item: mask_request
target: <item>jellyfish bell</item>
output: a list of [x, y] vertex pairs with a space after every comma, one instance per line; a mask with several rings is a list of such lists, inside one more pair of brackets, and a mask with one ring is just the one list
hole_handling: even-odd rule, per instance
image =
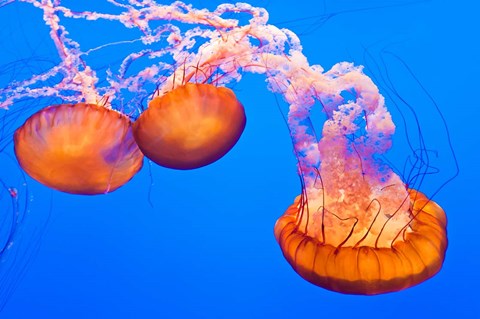
[[[410, 190], [408, 200], [411, 207], [409, 211], [411, 221], [408, 226], [400, 224], [401, 231], [393, 231], [394, 226], [382, 230], [383, 224], [377, 222], [377, 229], [370, 228], [371, 244], [362, 243], [364, 232], [354, 232], [353, 226], [343, 227], [343, 240], [339, 242], [324, 233], [323, 237], [308, 229], [308, 225], [299, 225], [298, 221], [304, 219], [324, 218], [324, 227], [339, 217], [331, 215], [324, 211], [320, 214], [312, 213], [304, 198], [299, 196], [275, 225], [275, 236], [287, 260], [296, 272], [306, 280], [318, 286], [334, 291], [350, 294], [361, 294], [370, 295], [398, 291], [420, 283], [433, 276], [441, 269], [447, 246], [445, 213], [437, 204], [418, 191]], [[345, 239], [357, 235], [362, 237], [347, 245]], [[359, 212], [356, 218], [361, 219], [364, 212]], [[311, 226], [319, 221], [312, 221]]]
[[79, 194], [99, 194], [111, 192], [128, 182], [140, 169], [143, 163], [143, 156], [134, 141], [131, 128], [131, 120], [126, 116], [113, 110], [93, 104], [78, 103], [56, 105], [45, 108], [31, 116], [14, 134], [14, 146], [15, 154], [21, 167], [34, 179], [51, 188], [68, 193]]
[[186, 83], [151, 101], [147, 110], [143, 112], [133, 125], [133, 134], [140, 149], [149, 159], [162, 166], [177, 169], [192, 169], [211, 164], [225, 155], [238, 141], [244, 129], [246, 122], [245, 112], [243, 106], [237, 99], [233, 91], [225, 87], [218, 87], [212, 84]]

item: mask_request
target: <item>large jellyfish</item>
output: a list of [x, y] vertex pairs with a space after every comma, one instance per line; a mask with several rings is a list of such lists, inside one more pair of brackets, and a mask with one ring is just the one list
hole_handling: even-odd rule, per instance
[[[320, 65], [310, 65], [303, 53], [299, 38], [293, 32], [268, 24], [268, 11], [244, 3], [220, 5], [215, 11], [199, 10], [178, 1], [170, 5], [159, 5], [154, 1], [109, 1], [118, 7], [120, 14], [73, 10], [61, 5], [61, 0], [21, 0], [42, 9], [61, 60], [55, 67], [28, 80], [13, 83], [0, 92], [1, 107], [14, 106], [14, 101], [28, 97], [54, 97], [62, 100], [60, 104], [99, 105], [107, 109], [113, 108], [138, 120], [133, 125], [135, 138], [141, 150], [154, 161], [164, 166], [184, 169], [206, 165], [220, 158], [235, 144], [243, 130], [245, 119], [243, 108], [230, 90], [222, 87], [240, 80], [245, 73], [265, 74], [268, 89], [283, 96], [289, 107], [287, 122], [298, 163], [298, 173], [302, 182], [302, 192], [275, 225], [275, 236], [286, 259], [300, 276], [319, 286], [344, 293], [361, 294], [376, 294], [400, 290], [422, 282], [437, 273], [442, 265], [447, 247], [446, 218], [442, 209], [418, 190], [408, 188], [401, 179], [380, 157], [390, 148], [395, 126], [377, 87], [359, 66], [345, 62], [338, 63], [326, 72]], [[65, 27], [60, 23], [63, 18], [94, 20], [102, 19], [114, 21], [141, 32], [140, 38], [84, 49], [70, 37]], [[110, 46], [141, 41], [145, 48], [127, 54], [117, 69], [110, 68], [105, 73], [103, 82], [88, 63], [89, 55]], [[310, 115], [313, 107], [321, 107], [326, 116], [320, 139], [316, 136]], [[123, 147], [107, 142], [99, 148], [114, 147], [114, 163], [120, 153], [120, 167], [125, 167]], [[103, 179], [98, 189], [103, 192], [116, 188], [108, 179]], [[48, 156], [56, 160], [72, 155], [68, 149], [58, 156], [55, 149]], [[250, 18], [246, 23], [234, 18], [236, 13], [248, 14]], [[24, 157], [17, 151], [20, 163], [34, 178], [36, 174], [23, 163]], [[88, 193], [67, 183], [65, 191]], [[198, 135], [183, 129], [181, 125], [196, 128]], [[152, 100], [142, 115], [144, 99]], [[56, 78], [55, 85], [43, 85], [46, 80]], [[102, 165], [98, 156], [90, 159], [96, 164]], [[153, 27], [158, 20], [163, 22], [159, 27]], [[55, 189], [54, 183], [42, 181]], [[104, 171], [93, 166], [95, 173]], [[194, 26], [185, 31], [185, 24]], [[121, 182], [129, 181], [130, 173]]]
[[[419, 283], [437, 273], [442, 265], [447, 247], [446, 226], [446, 217], [442, 209], [423, 194], [407, 187], [395, 173], [376, 156], [388, 150], [395, 127], [376, 86], [360, 70], [346, 64], [340, 65], [328, 72], [333, 85], [338, 91], [321, 99], [327, 118], [323, 126], [322, 136], [318, 144], [305, 129], [296, 144], [304, 190], [275, 225], [275, 236], [287, 260], [302, 277], [315, 284], [331, 290], [354, 294], [376, 294], [400, 290]], [[357, 97], [352, 100], [344, 100], [339, 93], [343, 91], [349, 91]]]

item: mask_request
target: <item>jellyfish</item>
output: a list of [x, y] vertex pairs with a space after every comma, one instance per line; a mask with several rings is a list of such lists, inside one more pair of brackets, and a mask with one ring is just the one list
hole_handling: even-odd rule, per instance
[[162, 166], [179, 169], [189, 169], [201, 167], [210, 164], [224, 156], [236, 143], [243, 132], [246, 122], [244, 108], [237, 99], [233, 91], [228, 88], [215, 86], [211, 84], [193, 83], [187, 83], [159, 97], [152, 99], [147, 110], [145, 110], [135, 122], [133, 128], [135, 140], [141, 150], [149, 159]]
[[99, 194], [111, 192], [128, 182], [141, 168], [143, 163], [143, 156], [133, 138], [130, 119], [125, 115], [110, 109], [93, 104], [79, 103], [55, 105], [45, 108], [31, 116], [14, 134], [14, 146], [15, 154], [21, 167], [33, 178], [48, 187], [69, 193], [78, 194]]
[[302, 193], [277, 221], [274, 228], [275, 237], [286, 259], [297, 273], [309, 282], [327, 289], [343, 293], [371, 295], [396, 291], [413, 286], [433, 276], [441, 269], [447, 247], [446, 216], [441, 207], [417, 190], [408, 188], [400, 178], [379, 156], [389, 149], [395, 128], [392, 119], [376, 86], [360, 69], [347, 64], [340, 64], [328, 73], [339, 92], [351, 92], [356, 98], [348, 101], [338, 94], [322, 98], [322, 106], [327, 115], [318, 143], [311, 139], [309, 143], [305, 141], [306, 130], [302, 132], [295, 149], [300, 159], [299, 169], [303, 182]]
[[[72, 10], [56, 1], [21, 0], [41, 9], [61, 61], [56, 66], [27, 80], [12, 83], [0, 92], [0, 107], [14, 106], [14, 102], [26, 98], [50, 97], [61, 100], [60, 106], [45, 110], [32, 117], [43, 121], [50, 111], [62, 110], [59, 115], [66, 118], [74, 110], [81, 113], [93, 111], [123, 117], [114, 111], [134, 119], [133, 136], [140, 150], [153, 161], [163, 166], [181, 169], [201, 167], [219, 159], [235, 145], [245, 126], [245, 114], [242, 106], [228, 86], [232, 86], [248, 73], [263, 75], [270, 92], [281, 95], [288, 106], [286, 121], [291, 137], [302, 187], [300, 194], [275, 225], [274, 234], [287, 261], [300, 276], [318, 286], [342, 293], [371, 295], [396, 291], [413, 286], [435, 275], [442, 266], [447, 246], [445, 213], [435, 202], [420, 191], [407, 185], [382, 157], [391, 147], [395, 126], [378, 88], [360, 66], [341, 61], [328, 70], [317, 64], [311, 64], [303, 53], [300, 39], [294, 32], [268, 24], [268, 11], [243, 3], [219, 5], [214, 11], [198, 9], [178, 1], [170, 5], [162, 5], [152, 1], [108, 2], [118, 7], [119, 13]], [[70, 38], [62, 19], [108, 20], [139, 31], [140, 37], [83, 49], [81, 44]], [[96, 70], [88, 64], [91, 56], [107, 47], [142, 43], [143, 49], [134, 48], [115, 64]], [[112, 154], [124, 169], [130, 162], [132, 146], [129, 137], [127, 146], [101, 142], [91, 159], [99, 166], [105, 158], [103, 153]], [[312, 108], [321, 108], [326, 117], [320, 135], [316, 135]], [[115, 186], [101, 177], [102, 183], [98, 189], [104, 192]], [[237, 13], [250, 16], [250, 20], [234, 19]], [[102, 101], [109, 101], [100, 112], [96, 106]], [[76, 180], [65, 189], [77, 191]], [[20, 164], [26, 156], [17, 151]], [[126, 181], [131, 177], [128, 173], [121, 181]], [[56, 83], [46, 85], [46, 78]], [[22, 163], [27, 173], [30, 166]], [[125, 132], [126, 123], [118, 132]], [[51, 126], [48, 132], [56, 134]]]

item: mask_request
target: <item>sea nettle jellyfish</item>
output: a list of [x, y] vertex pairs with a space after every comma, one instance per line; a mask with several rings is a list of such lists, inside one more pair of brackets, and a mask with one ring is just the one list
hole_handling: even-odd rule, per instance
[[92, 104], [79, 103], [77, 104], [64, 104], [47, 107], [31, 116], [14, 134], [14, 147], [16, 156], [21, 167], [34, 179], [51, 188], [74, 194], [99, 194], [111, 192], [128, 182], [142, 167], [143, 156], [133, 138], [130, 119], [125, 115], [108, 108]]
[[[41, 9], [61, 59], [57, 66], [28, 80], [13, 83], [1, 92], [2, 107], [7, 107], [16, 100], [28, 97], [38, 98], [47, 96], [59, 98], [62, 106], [54, 107], [55, 113], [61, 110], [61, 131], [76, 130], [66, 124], [72, 110], [82, 113], [99, 112], [97, 105], [116, 106], [119, 111], [138, 120], [133, 125], [134, 138], [143, 152], [160, 165], [181, 169], [196, 168], [213, 162], [221, 157], [235, 144], [243, 130], [245, 119], [243, 108], [231, 90], [223, 87], [240, 80], [245, 73], [264, 74], [270, 91], [281, 94], [289, 105], [287, 122], [292, 138], [302, 184], [301, 194], [275, 224], [275, 236], [286, 259], [300, 276], [316, 285], [339, 292], [355, 294], [376, 294], [400, 290], [422, 282], [437, 273], [442, 265], [447, 245], [445, 214], [440, 207], [417, 190], [409, 188], [380, 158], [390, 147], [395, 127], [377, 87], [359, 66], [344, 62], [336, 64], [328, 72], [318, 65], [310, 65], [303, 53], [299, 38], [292, 32], [269, 24], [266, 10], [242, 3], [220, 5], [215, 11], [199, 10], [180, 2], [165, 6], [152, 1], [109, 1], [110, 5], [117, 5], [119, 14], [73, 10], [61, 5], [59, 0], [22, 0]], [[63, 18], [116, 21], [122, 26], [140, 31], [138, 37], [82, 50], [80, 44], [72, 40], [60, 22]], [[144, 44], [144, 49], [126, 54], [116, 70], [114, 63], [103, 75], [102, 82], [89, 62], [90, 55], [112, 46], [118, 46], [117, 53], [124, 52], [122, 45]], [[108, 172], [104, 153], [113, 154], [119, 168], [126, 168], [132, 155], [117, 144], [113, 143], [90, 144], [86, 149], [96, 148], [88, 159], [100, 167], [97, 172]], [[315, 134], [310, 114], [313, 107], [321, 107], [326, 116], [320, 140]], [[123, 140], [129, 125], [120, 114], [101, 111], [105, 115], [126, 123], [117, 131], [118, 124], [111, 124], [111, 135]], [[65, 149], [60, 152], [55, 148], [45, 155], [61, 167], [60, 158], [68, 158], [75, 152]], [[25, 170], [35, 177], [28, 167], [36, 165], [49, 166], [48, 162], [25, 164], [28, 151], [21, 152], [18, 145], [17, 156]], [[55, 134], [50, 123], [48, 141], [59, 141], [64, 134]], [[48, 109], [39, 114], [37, 123], [44, 123], [52, 109]], [[247, 23], [235, 19], [235, 13], [251, 16]], [[111, 190], [103, 177], [100, 191]], [[46, 79], [58, 79], [52, 87], [44, 85]], [[76, 185], [65, 185], [66, 191], [76, 189]], [[144, 111], [144, 100], [152, 101]], [[91, 119], [81, 116], [88, 126]], [[126, 182], [131, 176], [122, 174]], [[43, 183], [55, 188], [55, 183]]]
[[155, 97], [150, 103], [147, 110], [142, 113], [133, 126], [135, 139], [142, 152], [150, 159], [161, 166], [178, 169], [189, 169], [198, 168], [210, 164], [224, 156], [236, 143], [244, 130], [246, 119], [244, 109], [231, 89], [223, 87], [217, 87], [211, 84], [187, 83], [159, 97]]
[[[293, 135], [299, 159], [299, 169], [303, 182], [303, 191], [275, 225], [275, 236], [286, 259], [303, 278], [319, 286], [339, 292], [353, 294], [377, 294], [400, 290], [417, 284], [436, 274], [442, 266], [447, 245], [445, 213], [439, 206], [417, 190], [407, 188], [400, 178], [377, 156], [389, 150], [395, 127], [376, 86], [360, 69], [347, 64], [339, 64], [326, 74], [332, 86], [338, 90], [329, 96], [320, 91], [323, 108], [327, 115], [322, 132], [322, 136], [318, 144], [305, 129], [297, 136], [298, 131]], [[294, 121], [305, 117], [305, 108], [299, 107]], [[343, 100], [341, 92], [351, 92], [356, 98], [352, 100]]]

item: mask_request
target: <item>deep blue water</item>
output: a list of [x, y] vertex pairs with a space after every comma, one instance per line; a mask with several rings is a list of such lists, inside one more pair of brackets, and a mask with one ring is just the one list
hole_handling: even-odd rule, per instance
[[[444, 209], [448, 217], [449, 246], [443, 269], [433, 278], [420, 285], [400, 292], [370, 297], [342, 295], [312, 285], [300, 278], [285, 261], [273, 236], [273, 224], [301, 191], [290, 137], [274, 96], [266, 89], [263, 76], [248, 75], [233, 89], [245, 107], [248, 119], [245, 131], [236, 147], [219, 161], [207, 167], [190, 171], [170, 170], [145, 162], [144, 168], [129, 184], [110, 194], [99, 196], [75, 196], [51, 190], [29, 178], [23, 186], [18, 166], [7, 156], [12, 153], [11, 142], [0, 157], [0, 178], [23, 195], [28, 187], [26, 214], [16, 250], [4, 263], [15, 263], [15, 268], [0, 277], [1, 298], [9, 297], [0, 318], [298, 318], [306, 316], [328, 318], [376, 317], [401, 318], [471, 318], [478, 313], [480, 254], [474, 243], [480, 233], [476, 207], [479, 173], [478, 132], [479, 104], [475, 97], [480, 69], [478, 62], [479, 50], [476, 31], [480, 29], [477, 14], [480, 6], [471, 1], [332, 1], [299, 0], [295, 1], [251, 1], [253, 5], [268, 8], [271, 23], [291, 29], [299, 35], [310, 63], [323, 65], [327, 69], [340, 60], [367, 65], [366, 73], [375, 76], [381, 90], [389, 82], [378, 76], [379, 72], [391, 72], [392, 83], [415, 110], [434, 162], [441, 171], [421, 187], [429, 196], [454, 173], [454, 164], [440, 118], [427, 94], [433, 97], [446, 120], [460, 168], [459, 176], [444, 187], [434, 198]], [[39, 10], [28, 5], [14, 3], [0, 8], [0, 67], [16, 60], [15, 68], [2, 67], [1, 84], [43, 68], [56, 54]], [[82, 44], [121, 35], [112, 23], [103, 23], [104, 33], [88, 32], [88, 22], [76, 21], [68, 27], [72, 36]], [[401, 161], [406, 159], [408, 150], [401, 141], [406, 131], [417, 130], [417, 123], [409, 122], [407, 126], [399, 125], [391, 155]], [[15, 104], [8, 112], [18, 111], [20, 121], [39, 107], [30, 101], [17, 110]], [[194, 6], [213, 8], [224, 1], [193, 1]], [[394, 121], [399, 120], [399, 113], [387, 97]], [[96, 10], [102, 10], [102, 1], [86, 1]], [[417, 82], [394, 55], [400, 57], [416, 76]], [[3, 142], [12, 138], [3, 130]]]

